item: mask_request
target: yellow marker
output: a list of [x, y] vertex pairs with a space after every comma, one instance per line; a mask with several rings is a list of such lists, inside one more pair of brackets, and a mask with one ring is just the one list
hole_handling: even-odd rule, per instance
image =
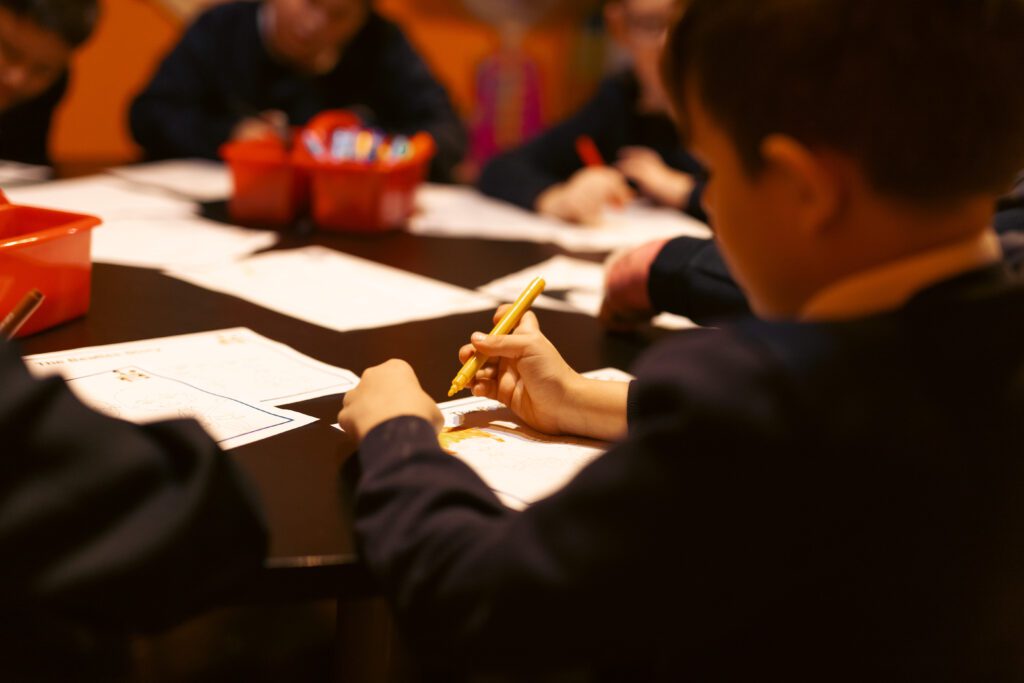
[[[539, 277], [534, 279], [520, 295], [511, 307], [499, 321], [491, 331], [491, 335], [503, 335], [512, 332], [519, 323], [522, 317], [545, 287], [545, 281]], [[463, 366], [453, 380], [448, 394], [449, 398], [467, 387], [473, 379], [478, 371], [487, 361], [487, 357], [477, 353], [472, 356]]]

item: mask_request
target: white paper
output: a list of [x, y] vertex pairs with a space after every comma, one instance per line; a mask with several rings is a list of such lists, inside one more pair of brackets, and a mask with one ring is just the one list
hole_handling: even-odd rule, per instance
[[53, 171], [49, 166], [36, 165], [6, 160], [0, 160], [0, 185], [5, 191], [15, 187], [40, 183], [48, 180], [52, 177]]
[[[605, 452], [609, 443], [577, 437], [553, 436], [540, 433], [523, 424], [507, 407], [492, 399], [470, 397], [437, 404], [446, 422], [438, 438], [441, 447], [464, 462], [475, 471], [505, 506], [519, 511], [564, 487], [584, 467]], [[613, 367], [581, 373], [586, 377], [606, 381], [629, 382], [633, 376]]]
[[604, 222], [598, 226], [580, 226], [541, 216], [504, 202], [486, 197], [472, 188], [425, 184], [417, 193], [417, 212], [410, 221], [409, 232], [431, 236], [525, 241], [556, 244], [570, 251], [585, 252], [602, 252], [642, 244], [649, 241], [685, 235], [704, 238], [712, 235], [706, 225], [676, 210], [649, 206], [639, 202], [632, 203], [623, 210], [607, 210]]
[[68, 180], [63, 180], [13, 189], [6, 194], [12, 203], [98, 216], [104, 220], [125, 219], [185, 217], [196, 214], [195, 204], [188, 200], [174, 197], [165, 192], [134, 185], [108, 175], [98, 175]]
[[[493, 281], [479, 288], [480, 291], [502, 301], [513, 301], [534, 277], [543, 277], [546, 282], [545, 293], [538, 297], [533, 306], [555, 310], [564, 310], [581, 312], [595, 317], [599, 314], [604, 288], [604, 268], [602, 264], [564, 256], [556, 256], [544, 262]], [[684, 329], [697, 326], [686, 317], [663, 313], [651, 320], [653, 325], [668, 329]]]
[[248, 397], [252, 402], [268, 406], [276, 406], [348, 391], [358, 383], [358, 377], [351, 371], [325, 364], [245, 328], [232, 328], [220, 330], [33, 355], [24, 358], [29, 370], [38, 376], [58, 374], [66, 378], [108, 372], [132, 365], [144, 366], [152, 372], [219, 394]]
[[272, 231], [253, 230], [228, 225], [196, 217], [155, 219], [116, 219], [107, 221], [94, 231], [92, 241], [92, 261], [158, 269], [200, 267], [229, 262], [277, 244], [278, 234]]
[[174, 377], [164, 376], [142, 365], [125, 365], [113, 369], [66, 377], [67, 385], [84, 403], [109, 416], [140, 424], [182, 418], [195, 419], [222, 449], [230, 449], [284, 432], [314, 422], [315, 418], [291, 411], [259, 405], [248, 399], [217, 394]]
[[373, 328], [493, 308], [496, 302], [488, 296], [318, 246], [311, 246], [293, 250], [275, 251], [256, 255], [226, 266], [171, 271], [167, 274], [196, 285], [235, 296], [283, 314], [337, 331]]
[[124, 166], [111, 169], [107, 172], [136, 184], [162, 189], [201, 202], [226, 200], [232, 194], [232, 182], [229, 170], [225, 164], [216, 161], [203, 159], [177, 159]]

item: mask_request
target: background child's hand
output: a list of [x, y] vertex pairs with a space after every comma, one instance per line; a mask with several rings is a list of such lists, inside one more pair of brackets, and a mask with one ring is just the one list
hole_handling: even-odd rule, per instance
[[[530, 426], [543, 432], [557, 434], [565, 431], [560, 419], [568, 408], [566, 401], [572, 384], [580, 376], [571, 369], [548, 339], [541, 333], [536, 316], [528, 311], [513, 334], [490, 336], [474, 332], [471, 343], [460, 348], [459, 359], [463, 363], [478, 351], [491, 359], [477, 374], [471, 388], [474, 395], [495, 399], [503, 403]], [[500, 307], [494, 317], [496, 322], [509, 309], [507, 305]]]
[[615, 165], [622, 174], [634, 182], [643, 195], [661, 205], [681, 208], [685, 206], [695, 186], [695, 182], [692, 176], [668, 166], [656, 151], [643, 147], [626, 147], [621, 150], [619, 158]]
[[652, 264], [668, 240], [651, 241], [635, 248], [618, 252], [609, 257], [605, 265], [605, 288], [599, 319], [606, 328], [615, 331], [629, 331], [650, 320], [654, 314], [648, 290], [649, 277]]
[[624, 175], [612, 167], [594, 166], [580, 169], [564, 183], [553, 186], [540, 195], [535, 206], [539, 213], [556, 217], [571, 222], [594, 225], [601, 222], [603, 212], [606, 206], [620, 207], [633, 199], [634, 193], [628, 184]]
[[343, 406], [338, 415], [339, 425], [349, 434], [361, 441], [364, 436], [376, 426], [394, 417], [407, 416], [421, 417], [431, 423], [438, 432], [443, 425], [443, 418], [435, 403], [422, 389], [411, 366], [403, 360], [393, 359], [380, 365], [367, 369], [363, 374], [359, 385], [345, 395]]

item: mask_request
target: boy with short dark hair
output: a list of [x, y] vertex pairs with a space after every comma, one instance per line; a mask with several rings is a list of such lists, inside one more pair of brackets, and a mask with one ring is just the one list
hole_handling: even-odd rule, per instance
[[343, 428], [361, 440], [356, 524], [366, 564], [391, 595], [409, 640], [428, 665], [459, 671], [606, 674], [609, 680], [776, 681], [1015, 681], [1024, 677], [1024, 458], [1024, 285], [1006, 270], [991, 224], [993, 205], [1024, 161], [1024, 88], [1007, 88], [1024, 62], [1024, 0], [932, 0], [926, 4], [880, 0], [694, 0], [669, 37], [665, 78], [687, 140], [710, 174], [704, 199], [725, 259], [760, 320], [677, 335], [641, 359], [631, 384], [587, 380], [569, 369], [529, 313], [512, 336], [474, 335], [459, 359], [481, 352], [496, 360], [477, 373], [473, 394], [499, 399], [537, 430], [621, 440], [562, 490], [519, 513], [504, 508], [475, 473], [437, 447], [440, 414], [407, 365], [395, 360], [367, 371], [338, 416]]
[[98, 8], [95, 0], [0, 0], [0, 159], [36, 164], [49, 165], [48, 141], [53, 114], [66, 92], [69, 81], [69, 63], [73, 52], [89, 38], [97, 22]]
[[218, 147], [225, 142], [277, 134], [290, 125], [301, 125], [325, 109], [346, 108], [354, 110], [368, 123], [395, 133], [430, 132], [438, 148], [431, 170], [433, 179], [448, 180], [466, 150], [466, 133], [445, 92], [397, 26], [374, 12], [371, 0], [265, 0], [261, 2], [231, 2], [214, 7], [198, 18], [163, 62], [147, 87], [134, 101], [130, 115], [132, 133], [149, 158], [188, 157], [218, 158]]

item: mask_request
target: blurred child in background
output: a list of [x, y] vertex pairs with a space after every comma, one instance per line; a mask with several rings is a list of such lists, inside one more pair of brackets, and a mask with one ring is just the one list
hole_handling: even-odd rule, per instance
[[[605, 20], [611, 36], [631, 57], [632, 68], [605, 79], [596, 95], [581, 111], [524, 145], [496, 157], [483, 169], [478, 185], [484, 193], [545, 214], [573, 222], [597, 223], [606, 205], [623, 205], [637, 193], [659, 204], [676, 207], [702, 217], [694, 175], [700, 173], [700, 166], [684, 151], [668, 110], [667, 98], [658, 76], [658, 60], [667, 27], [678, 5], [678, 0], [611, 0], [605, 7]], [[577, 152], [576, 142], [583, 134], [590, 137], [608, 165], [586, 166]]]
[[219, 146], [227, 141], [282, 134], [292, 125], [300, 125], [325, 109], [348, 108], [359, 114], [365, 123], [396, 133], [430, 132], [438, 146], [431, 172], [432, 178], [446, 181], [466, 150], [466, 132], [446, 93], [398, 27], [375, 12], [369, 0], [265, 0], [261, 2], [232, 2], [217, 6], [200, 16], [162, 63], [150, 83], [134, 101], [130, 116], [132, 133], [149, 158], [190, 157], [217, 158]]
[[0, 159], [25, 163], [49, 165], [48, 140], [54, 112], [67, 91], [70, 77], [69, 64], [74, 50], [89, 38], [97, 22], [98, 10], [96, 0], [0, 0]]

